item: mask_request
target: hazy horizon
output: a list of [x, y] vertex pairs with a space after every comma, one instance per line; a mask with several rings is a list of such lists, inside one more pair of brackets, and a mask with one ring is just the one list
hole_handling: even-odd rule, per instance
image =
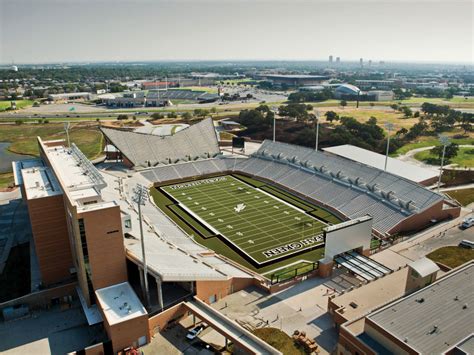
[[466, 0], [443, 1], [439, 0], [398, 1], [352, 0], [298, 0], [294, 1], [270, 0], [155, 0], [0, 0], [0, 64], [92, 63], [109, 62], [253, 61], [325, 61], [330, 54], [346, 62], [357, 61], [363, 56], [364, 61], [430, 64], [472, 64], [474, 57], [474, 3]]

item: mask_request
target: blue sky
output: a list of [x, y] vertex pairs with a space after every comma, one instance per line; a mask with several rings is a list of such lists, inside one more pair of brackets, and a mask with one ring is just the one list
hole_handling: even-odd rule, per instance
[[461, 0], [390, 0], [218, 0], [0, 0], [0, 63], [31, 63], [83, 61], [224, 60], [262, 59], [267, 60], [310, 60], [327, 59], [328, 55], [340, 56], [344, 60], [357, 60], [361, 57], [375, 60], [449, 62], [473, 62], [474, 2]]

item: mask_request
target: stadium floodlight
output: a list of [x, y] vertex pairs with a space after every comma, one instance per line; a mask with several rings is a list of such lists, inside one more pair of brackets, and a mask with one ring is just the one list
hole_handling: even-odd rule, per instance
[[278, 111], [277, 107], [276, 106], [272, 106], [272, 109], [271, 109], [274, 114], [273, 117], [273, 142], [275, 142], [276, 138], [276, 115]]
[[391, 122], [385, 124], [386, 129], [388, 130], [387, 139], [386, 155], [385, 160], [384, 171], [388, 170], [387, 169], [388, 158], [390, 141], [390, 133], [392, 129], [393, 131], [394, 126]]
[[449, 137], [442, 135], [439, 136], [439, 141], [442, 145], [443, 146], [441, 162], [440, 171], [438, 179], [437, 191], [439, 192], [440, 190], [441, 180], [443, 169], [445, 156], [446, 148], [449, 144], [450, 145]]
[[147, 277], [147, 267], [145, 249], [142, 218], [141, 206], [144, 205], [149, 198], [147, 188], [141, 184], [137, 184], [133, 190], [133, 194], [134, 194], [132, 198], [135, 203], [137, 203], [138, 208], [139, 220], [140, 232], [142, 253], [143, 271], [143, 281], [142, 290], [144, 290], [144, 297], [147, 307], [150, 303], [149, 296], [148, 282]]
[[316, 119], [315, 117], [316, 123], [316, 133], [315, 144], [315, 148], [316, 152], [318, 150], [319, 132], [319, 112], [317, 109], [315, 112]]

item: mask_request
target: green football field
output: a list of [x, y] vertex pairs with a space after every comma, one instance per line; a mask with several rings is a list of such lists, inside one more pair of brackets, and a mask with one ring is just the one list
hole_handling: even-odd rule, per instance
[[210, 230], [226, 239], [227, 243], [238, 249], [258, 264], [262, 265], [319, 245], [323, 243], [322, 228], [327, 224], [307, 214], [302, 210], [261, 190], [255, 188], [231, 176], [211, 178], [161, 187], [161, 189], [178, 202], [181, 207]]

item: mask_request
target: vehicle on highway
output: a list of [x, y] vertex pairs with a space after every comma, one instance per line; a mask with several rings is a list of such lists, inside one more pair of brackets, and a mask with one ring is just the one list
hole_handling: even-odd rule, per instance
[[203, 325], [199, 325], [187, 333], [189, 334], [186, 335], [186, 339], [190, 340], [194, 340], [204, 329], [204, 327]]
[[464, 220], [459, 227], [462, 229], [466, 229], [471, 227], [474, 226], [474, 217], [469, 217], [465, 219]]

